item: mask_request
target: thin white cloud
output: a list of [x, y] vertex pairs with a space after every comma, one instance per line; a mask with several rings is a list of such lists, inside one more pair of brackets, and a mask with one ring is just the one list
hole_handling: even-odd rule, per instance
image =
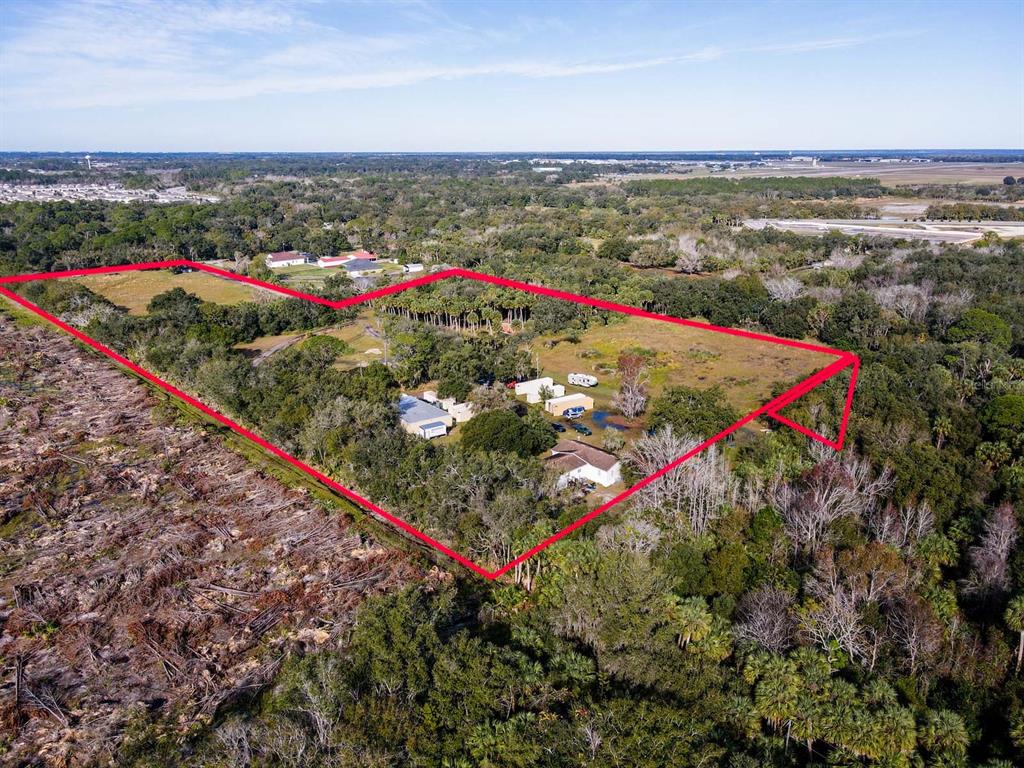
[[[311, 93], [396, 87], [431, 81], [490, 76], [510, 76], [537, 79], [606, 75], [686, 63], [711, 62], [732, 54], [813, 52], [862, 45], [880, 38], [836, 38], [732, 48], [706, 46], [692, 51], [656, 56], [590, 60], [510, 56], [495, 42], [496, 51], [480, 49], [480, 40], [514, 39], [516, 33], [505, 30], [493, 35], [453, 20], [427, 3], [402, 4], [401, 13], [416, 20], [414, 31], [359, 33], [317, 22], [309, 10], [317, 6], [271, 1], [257, 4], [235, 0], [136, 0], [129, 3], [95, 0], [34, 8], [12, 16], [0, 48], [0, 104], [3, 111], [48, 108], [64, 109], [143, 106], [156, 103], [224, 101], [276, 94]], [[523, 22], [521, 34], [536, 34], [539, 22]]]

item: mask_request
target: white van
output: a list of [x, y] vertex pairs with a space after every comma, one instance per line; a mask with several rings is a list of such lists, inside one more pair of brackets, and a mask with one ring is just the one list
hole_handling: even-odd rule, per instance
[[569, 384], [577, 386], [588, 387], [592, 387], [598, 385], [598, 379], [594, 376], [582, 373], [570, 373], [567, 377]]

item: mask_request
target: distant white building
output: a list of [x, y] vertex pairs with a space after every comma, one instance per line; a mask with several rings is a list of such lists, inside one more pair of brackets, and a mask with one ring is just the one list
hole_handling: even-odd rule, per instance
[[541, 378], [515, 383], [515, 395], [520, 396], [525, 395], [528, 403], [537, 403], [541, 402], [541, 390], [547, 388], [550, 392], [549, 397], [562, 397], [565, 393], [565, 389], [563, 385], [554, 383], [554, 380], [550, 377], [543, 377]]
[[308, 253], [300, 251], [285, 251], [281, 252], [270, 253], [266, 257], [266, 263], [269, 268], [273, 269], [301, 265], [313, 260], [313, 256]]
[[403, 272], [408, 274], [409, 273], [416, 273], [424, 271], [424, 265], [421, 263], [409, 263], [404, 265], [403, 266]]
[[575, 480], [589, 481], [607, 488], [621, 481], [621, 463], [615, 455], [579, 441], [573, 440], [563, 440], [558, 442], [545, 462], [546, 467], [557, 473], [557, 487], [562, 488]]

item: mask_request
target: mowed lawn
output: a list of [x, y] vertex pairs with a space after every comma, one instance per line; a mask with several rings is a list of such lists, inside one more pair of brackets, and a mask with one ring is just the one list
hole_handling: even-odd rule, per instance
[[201, 272], [175, 274], [168, 270], [149, 270], [112, 274], [88, 275], [74, 279], [91, 290], [105, 297], [115, 304], [126, 308], [133, 315], [144, 315], [149, 303], [155, 296], [178, 287], [197, 296], [205, 301], [223, 304], [236, 304], [252, 300], [262, 290], [237, 281]]
[[[615, 370], [619, 354], [630, 349], [651, 354], [647, 374], [649, 392], [655, 397], [668, 387], [683, 385], [705, 389], [719, 385], [733, 407], [746, 412], [768, 401], [774, 385], [809, 376], [835, 360], [833, 356], [640, 317], [629, 317], [610, 325], [589, 329], [576, 344], [547, 335], [534, 341], [532, 349], [539, 360], [542, 376], [550, 376], [566, 386], [567, 392], [580, 391], [593, 396], [596, 410], [608, 410], [619, 383]], [[598, 377], [599, 385], [589, 389], [568, 385], [567, 377], [570, 372], [587, 373]]]
[[[341, 267], [321, 268], [313, 263], [274, 269], [275, 274], [281, 276], [288, 285], [298, 290], [322, 289], [327, 278], [333, 274], [346, 274], [345, 270]], [[387, 263], [384, 266], [384, 275], [394, 276], [403, 274], [401, 266]]]

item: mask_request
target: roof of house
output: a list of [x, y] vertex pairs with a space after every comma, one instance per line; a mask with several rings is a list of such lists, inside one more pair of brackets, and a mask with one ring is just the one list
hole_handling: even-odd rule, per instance
[[361, 259], [371, 260], [375, 260], [378, 258], [376, 254], [365, 250], [361, 249], [350, 254], [352, 258]]
[[615, 455], [580, 441], [566, 439], [558, 442], [552, 449], [556, 459], [559, 454], [572, 456], [590, 465], [602, 470], [609, 470], [619, 463], [619, 459]]
[[403, 422], [410, 423], [420, 422], [429, 419], [450, 419], [451, 417], [442, 409], [411, 396], [402, 393], [398, 405], [400, 418]]
[[351, 271], [356, 271], [374, 269], [383, 269], [375, 260], [359, 259], [354, 259], [344, 264], [345, 269]]
[[573, 453], [563, 453], [550, 456], [545, 460], [545, 465], [554, 469], [559, 473], [563, 474], [587, 465], [587, 463]]
[[340, 256], [332, 256], [322, 257], [318, 260], [327, 263], [344, 263], [352, 260], [354, 258], [350, 255], [342, 255]]

